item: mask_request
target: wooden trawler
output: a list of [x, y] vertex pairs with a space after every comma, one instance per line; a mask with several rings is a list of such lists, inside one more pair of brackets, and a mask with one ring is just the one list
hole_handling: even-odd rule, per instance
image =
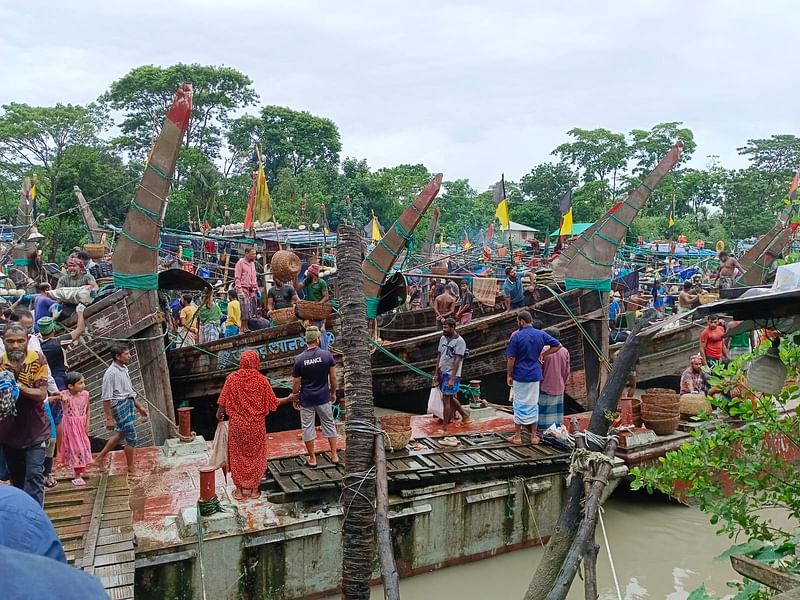
[[[608, 355], [607, 293], [611, 288], [610, 274], [617, 248], [623, 241], [631, 222], [643, 207], [657, 185], [679, 160], [683, 145], [679, 141], [640, 185], [626, 199], [619, 202], [569, 246], [553, 264], [556, 279], [564, 282], [564, 289], [540, 288], [529, 310], [547, 326], [559, 327], [563, 343], [571, 355], [571, 372], [566, 394], [586, 408], [591, 408], [597, 396], [602, 377], [601, 366]], [[431, 317], [426, 311], [416, 311], [424, 314], [409, 318], [417, 321], [387, 322], [383, 331], [392, 341], [375, 350], [372, 357], [373, 389], [380, 405], [380, 396], [424, 391], [430, 384], [428, 380], [407, 367], [405, 363], [413, 364], [415, 368], [430, 372], [434, 369], [440, 333], [428, 331]], [[506, 366], [505, 352], [510, 335], [516, 328], [516, 310], [479, 318], [457, 329], [470, 351], [463, 368], [464, 379], [476, 379], [504, 373]], [[406, 332], [425, 330], [422, 334], [402, 339]], [[694, 334], [690, 327], [681, 331], [681, 336]]]
[[[142, 181], [126, 217], [123, 230], [113, 256], [114, 282], [118, 289], [94, 302], [86, 308], [87, 333], [65, 351], [69, 367], [84, 374], [91, 398], [101, 398], [102, 377], [111, 360], [107, 350], [114, 341], [126, 341], [130, 344], [132, 359], [129, 368], [133, 385], [138, 396], [150, 406], [150, 420], [136, 420], [136, 427], [141, 446], [160, 445], [171, 436], [175, 414], [170, 386], [170, 376], [164, 351], [163, 318], [158, 297], [159, 281], [156, 250], [160, 234], [159, 221], [151, 215], [163, 215], [181, 143], [187, 129], [192, 107], [192, 84], [182, 84], [179, 88], [143, 174]], [[102, 411], [93, 411], [89, 431], [92, 437], [105, 437], [107, 433]]]
[[[215, 398], [220, 392], [226, 376], [238, 367], [238, 358], [244, 350], [253, 349], [260, 354], [265, 373], [273, 383], [273, 387], [289, 388], [294, 359], [305, 346], [304, 329], [299, 320], [278, 326], [194, 346], [170, 350], [168, 359], [172, 381], [172, 392], [177, 399], [201, 403], [204, 399]], [[414, 201], [388, 230], [381, 241], [364, 260], [365, 288], [370, 316], [374, 319], [378, 312], [389, 309], [379, 300], [387, 295], [382, 290], [397, 284], [387, 275], [425, 212], [435, 198], [441, 185], [442, 175], [437, 175], [418, 195]], [[334, 314], [326, 322], [329, 347], [334, 354], [338, 354], [336, 340], [340, 332], [338, 316]]]

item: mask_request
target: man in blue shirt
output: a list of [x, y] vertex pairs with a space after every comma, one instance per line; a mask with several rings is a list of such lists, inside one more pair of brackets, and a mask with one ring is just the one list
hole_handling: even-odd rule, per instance
[[[511, 442], [517, 444], [522, 443], [521, 432], [523, 425], [529, 431], [531, 443], [536, 444], [540, 443], [539, 437], [535, 434], [538, 422], [539, 385], [543, 377], [541, 363], [543, 357], [559, 350], [560, 342], [549, 334], [532, 326], [532, 314], [524, 309], [517, 315], [519, 330], [512, 336], [507, 349], [507, 382], [513, 393], [514, 422], [516, 430]], [[543, 352], [544, 346], [549, 346], [548, 350]]]
[[524, 304], [524, 292], [521, 280], [518, 276], [514, 267], [508, 266], [505, 271], [507, 277], [502, 287], [502, 291], [505, 298], [506, 308], [507, 313], [513, 308], [521, 308]]
[[609, 316], [610, 326], [613, 331], [618, 325], [618, 320], [621, 315], [622, 311], [621, 295], [617, 290], [611, 294], [611, 302], [609, 306]]

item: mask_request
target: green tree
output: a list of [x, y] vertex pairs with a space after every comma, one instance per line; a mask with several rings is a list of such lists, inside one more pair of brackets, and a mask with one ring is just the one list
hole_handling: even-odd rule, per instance
[[635, 129], [630, 132], [631, 144], [631, 157], [635, 164], [633, 174], [645, 175], [652, 170], [674, 145], [679, 140], [683, 141], [684, 146], [680, 160], [676, 166], [680, 166], [689, 160], [696, 148], [696, 144], [691, 130], [681, 126], [682, 122], [666, 122], [655, 125], [648, 131], [639, 129]]
[[781, 186], [783, 181], [791, 177], [795, 170], [800, 169], [800, 140], [797, 136], [784, 134], [782, 135], [773, 135], [768, 138], [756, 139], [749, 139], [744, 146], [737, 149], [739, 154], [748, 157], [752, 167], [765, 174], [767, 179], [772, 183], [774, 182]]
[[50, 107], [37, 107], [16, 103], [11, 103], [3, 106], [3, 112], [0, 116], [0, 170], [18, 179], [32, 173], [38, 176], [37, 188], [43, 200], [48, 201], [53, 212], [58, 204], [50, 200], [59, 196], [64, 188], [62, 180], [64, 172], [66, 154], [71, 146], [93, 146], [98, 144], [98, 137], [105, 123], [101, 114], [93, 107], [60, 104]]
[[720, 220], [733, 239], [741, 239], [759, 236], [775, 224], [778, 212], [783, 205], [782, 194], [772, 191], [769, 179], [765, 178], [762, 172], [751, 167], [729, 172], [722, 185], [723, 196], [720, 202], [721, 213]]
[[[246, 122], [237, 124], [237, 148], [243, 155], [247, 155], [248, 148], [242, 146], [249, 134], [251, 139], [256, 139], [261, 145], [269, 182], [274, 183], [281, 168], [288, 167], [296, 177], [305, 168], [329, 165], [338, 165], [341, 143], [338, 128], [332, 120], [314, 115], [305, 111], [296, 111], [286, 107], [274, 106], [266, 106], [261, 110], [260, 118], [256, 121], [249, 117]], [[253, 151], [252, 147], [248, 149], [252, 156]]]
[[258, 98], [250, 78], [239, 71], [230, 67], [180, 63], [165, 68], [149, 65], [137, 67], [112, 84], [107, 92], [100, 97], [100, 101], [109, 108], [125, 114], [120, 126], [122, 133], [115, 141], [138, 158], [144, 159], [162, 125], [179, 85], [185, 82], [193, 83], [192, 116], [184, 143], [186, 147], [197, 148], [210, 158], [217, 158], [226, 123], [231, 112], [254, 105]]
[[575, 128], [568, 131], [567, 135], [572, 137], [575, 141], [562, 144], [555, 149], [551, 154], [559, 156], [562, 162], [572, 165], [582, 174], [582, 181], [588, 181], [595, 180], [608, 181], [612, 194], [616, 193], [618, 172], [624, 171], [630, 156], [631, 149], [626, 140], [625, 135], [601, 128], [590, 130]]
[[464, 239], [465, 231], [472, 241], [479, 239], [488, 226], [495, 218], [495, 205], [493, 199], [493, 188], [480, 193], [470, 185], [466, 178], [453, 181], [447, 181], [443, 183], [444, 190], [437, 201], [441, 212], [439, 226], [446, 239], [452, 242], [458, 242]]
[[560, 222], [559, 202], [568, 188], [571, 181], [575, 181], [576, 177], [567, 164], [560, 163], [544, 163], [536, 166], [527, 174], [522, 177], [519, 188], [521, 193], [519, 200], [512, 195], [510, 203], [510, 217], [516, 222], [547, 232], [552, 231]]

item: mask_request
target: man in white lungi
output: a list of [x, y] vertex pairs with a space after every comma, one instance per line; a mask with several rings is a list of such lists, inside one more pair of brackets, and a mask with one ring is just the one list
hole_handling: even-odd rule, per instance
[[[522, 444], [521, 432], [523, 426], [529, 431], [531, 444], [539, 444], [540, 440], [536, 433], [538, 418], [539, 385], [543, 377], [541, 365], [541, 358], [557, 351], [561, 346], [559, 341], [547, 333], [532, 326], [532, 314], [524, 309], [517, 315], [519, 330], [512, 336], [507, 349], [507, 383], [513, 390], [514, 397], [513, 406], [516, 431], [511, 441], [516, 444]], [[546, 345], [550, 347], [546, 352], [541, 352]]]

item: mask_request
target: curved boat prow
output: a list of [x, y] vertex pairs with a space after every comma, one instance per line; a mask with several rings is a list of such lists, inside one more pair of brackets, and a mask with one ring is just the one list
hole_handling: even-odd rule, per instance
[[420, 191], [413, 202], [400, 216], [388, 230], [372, 251], [364, 260], [362, 265], [364, 274], [364, 288], [367, 305], [367, 318], [375, 318], [378, 313], [378, 306], [380, 295], [380, 290], [389, 274], [390, 270], [400, 253], [407, 245], [426, 210], [429, 208], [439, 191], [442, 183], [443, 175], [439, 173]]
[[162, 129], [156, 141], [144, 171], [141, 182], [126, 216], [122, 232], [112, 257], [113, 273], [115, 287], [123, 289], [156, 290], [158, 286], [158, 251], [163, 220], [167, 205], [167, 199], [182, 141], [188, 127], [192, 109], [192, 83], [183, 83], [179, 87]]

